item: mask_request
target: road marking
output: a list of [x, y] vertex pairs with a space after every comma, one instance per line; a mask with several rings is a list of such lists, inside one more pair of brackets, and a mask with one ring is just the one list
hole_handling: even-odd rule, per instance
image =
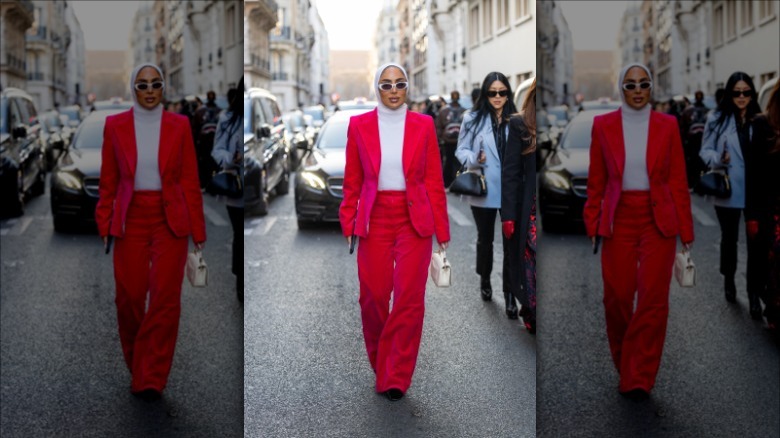
[[277, 220], [277, 216], [272, 216], [274, 217], [270, 217], [268, 221], [265, 225], [265, 227], [261, 234], [262, 235], [266, 235], [271, 228], [275, 223]]
[[448, 213], [455, 223], [460, 226], [472, 226], [474, 225], [465, 215], [455, 208], [452, 204], [448, 204], [447, 209], [448, 207]]
[[211, 221], [213, 225], [218, 226], [226, 226], [230, 224], [222, 218], [224, 217], [220, 215], [212, 208], [208, 205], [204, 204], [204, 213], [207, 218]]
[[691, 204], [692, 213], [695, 218], [704, 226], [716, 226], [717, 222], [703, 210], [695, 204]]
[[264, 218], [256, 219], [250, 221], [250, 228], [244, 228], [244, 236], [253, 235], [265, 235], [277, 221], [278, 217], [274, 216], [268, 216]]
[[7, 226], [0, 229], [0, 235], [4, 236], [9, 235], [13, 235], [17, 236], [23, 234], [32, 222], [35, 217], [27, 216], [26, 217], [10, 219], [3, 224]]
[[22, 223], [18, 232], [18, 235], [22, 235], [24, 232], [28, 227], [33, 220], [33, 218], [31, 217], [26, 217], [22, 219]]

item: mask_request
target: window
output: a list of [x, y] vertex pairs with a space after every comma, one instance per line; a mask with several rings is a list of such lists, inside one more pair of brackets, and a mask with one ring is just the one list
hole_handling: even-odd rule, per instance
[[492, 27], [493, 19], [493, 15], [492, 0], [482, 0], [483, 12], [483, 31], [482, 36], [483, 40], [491, 38], [493, 33], [493, 25]]
[[227, 9], [226, 15], [227, 21], [226, 37], [226, 42], [228, 46], [232, 45], [235, 41], [236, 31], [236, 10], [235, 5], [230, 5]]
[[529, 4], [529, 0], [515, 0], [515, 20], [518, 21], [523, 18], [530, 15]]
[[758, 2], [759, 4], [759, 22], [763, 22], [771, 20], [774, 16], [775, 12], [774, 7], [775, 9], [775, 2], [763, 0]]
[[476, 5], [471, 8], [469, 15], [469, 43], [473, 46], [479, 44], [479, 7], [480, 6]]
[[754, 1], [750, 0], [740, 2], [741, 12], [741, 30], [745, 30], [749, 29], [753, 27], [753, 2]]
[[498, 12], [497, 10], [498, 25], [498, 29], [504, 29], [509, 27], [510, 15], [509, 8], [510, 4], [510, 0], [498, 0], [497, 2]]
[[767, 72], [769, 73], [764, 73], [760, 75], [760, 83], [759, 87], [761, 87], [765, 84], [770, 80], [774, 78], [775, 76], [774, 72]]
[[713, 38], [715, 46], [722, 44], [724, 40], [724, 31], [723, 27], [724, 11], [722, 3], [716, 7], [713, 12]]
[[737, 15], [736, 0], [728, 0], [726, 4], [726, 17], [727, 21], [726, 32], [726, 39], [729, 40], [736, 37], [736, 27]]

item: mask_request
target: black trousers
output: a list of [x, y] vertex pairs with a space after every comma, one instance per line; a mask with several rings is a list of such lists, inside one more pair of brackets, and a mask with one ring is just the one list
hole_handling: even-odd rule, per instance
[[[743, 209], [714, 206], [721, 230], [720, 259], [720, 273], [727, 277], [734, 277], [736, 272], [739, 228], [740, 219]], [[764, 295], [763, 291], [766, 287], [768, 270], [766, 238], [761, 235], [753, 239], [747, 238], [747, 287], [748, 295], [755, 298]]]
[[[499, 210], [494, 208], [484, 208], [472, 206], [471, 209], [476, 224], [478, 236], [477, 240], [476, 261], [476, 271], [480, 276], [489, 278], [492, 272], [493, 264], [493, 243], [495, 232], [496, 217]], [[507, 251], [510, 247], [508, 240], [502, 235], [503, 260], [502, 269], [502, 290], [509, 293], [512, 289], [511, 286], [509, 262], [510, 257], [508, 256]]]
[[457, 144], [450, 144], [442, 143], [441, 148], [443, 177], [445, 188], [450, 186], [454, 180], [457, 172], [461, 166], [461, 164], [455, 155], [455, 152], [457, 148]]
[[243, 263], [244, 260], [243, 255], [243, 231], [244, 207], [238, 207], [226, 206], [228, 214], [231, 224], [233, 233], [232, 254], [232, 273], [243, 281], [244, 266]]

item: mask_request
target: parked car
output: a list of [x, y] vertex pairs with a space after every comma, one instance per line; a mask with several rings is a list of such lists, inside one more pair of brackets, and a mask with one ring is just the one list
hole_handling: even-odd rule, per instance
[[323, 105], [312, 105], [314, 106], [303, 107], [303, 113], [312, 117], [313, 127], [318, 132], [329, 116], [329, 114], [326, 109]]
[[334, 113], [323, 126], [311, 154], [307, 156], [295, 177], [295, 207], [298, 225], [299, 229], [304, 229], [318, 222], [338, 222], [338, 211], [343, 196], [342, 189], [345, 164], [345, 155], [347, 140], [347, 130], [350, 117], [367, 112], [370, 109], [358, 109], [356, 110], [344, 110]]
[[543, 231], [555, 231], [571, 225], [582, 227], [583, 223], [582, 213], [587, 196], [587, 184], [592, 124], [595, 116], [612, 111], [612, 107], [599, 109], [584, 110], [577, 114], [565, 130], [558, 145], [546, 159], [539, 176], [539, 203]]
[[55, 231], [62, 232], [86, 226], [95, 227], [94, 214], [99, 195], [98, 193], [104, 125], [107, 116], [124, 111], [123, 109], [110, 109], [91, 112], [84, 120], [76, 132], [72, 143], [58, 160], [50, 179], [50, 201], [54, 227]]
[[250, 88], [244, 95], [244, 198], [246, 211], [262, 215], [267, 213], [271, 194], [284, 195], [289, 192], [290, 158], [291, 151], [286, 136], [286, 128], [276, 98], [269, 91], [259, 88]]
[[4, 216], [18, 216], [23, 214], [25, 201], [30, 197], [43, 194], [45, 190], [45, 173], [46, 175], [44, 148], [41, 142], [41, 126], [37, 119], [37, 112], [31, 96], [21, 89], [8, 87], [0, 93], [0, 213]]
[[64, 126], [57, 111], [46, 111], [48, 112], [39, 113], [37, 118], [41, 126], [40, 132], [41, 142], [43, 146], [45, 157], [46, 170], [49, 171], [53, 168], [57, 159], [63, 152], [71, 140], [72, 132], [70, 128]]
[[356, 98], [358, 99], [342, 101], [338, 102], [336, 107], [336, 111], [348, 110], [361, 109], [365, 109], [370, 110], [376, 108], [378, 105], [377, 101], [367, 100], [363, 98]]
[[282, 115], [285, 124], [286, 130], [287, 141], [290, 146], [290, 170], [296, 170], [300, 164], [301, 160], [310, 149], [314, 142], [314, 129], [311, 125], [311, 117], [307, 117], [301, 110], [293, 110]]
[[100, 101], [93, 102], [94, 111], [106, 110], [115, 109], [121, 109], [125, 110], [129, 109], [133, 107], [133, 102], [124, 100], [120, 98], [112, 98], [112, 99]]
[[78, 105], [69, 105], [71, 106], [61, 107], [57, 109], [63, 122], [63, 124], [68, 126], [74, 130], [76, 129], [84, 118], [84, 114], [82, 108]]

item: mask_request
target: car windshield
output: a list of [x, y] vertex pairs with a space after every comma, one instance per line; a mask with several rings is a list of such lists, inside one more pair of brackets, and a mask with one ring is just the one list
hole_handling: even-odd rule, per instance
[[0, 102], [0, 133], [8, 133], [7, 120], [7, 99], [3, 98]]
[[318, 121], [324, 120], [323, 113], [322, 109], [306, 109], [308, 110], [304, 110], [304, 113], [308, 115], [312, 116], [313, 120], [316, 121], [320, 120]]
[[593, 110], [580, 112], [570, 124], [566, 131], [562, 140], [561, 147], [565, 149], [589, 149], [591, 140], [591, 134], [593, 119], [596, 116], [611, 111], [609, 110]]
[[47, 127], [50, 132], [57, 131], [62, 125], [61, 121], [57, 113], [50, 113], [43, 115], [42, 120]]
[[304, 122], [302, 114], [298, 113], [290, 114], [283, 116], [284, 123], [291, 128], [304, 127]]
[[251, 106], [251, 100], [246, 98], [244, 100], [244, 134], [251, 134], [252, 132], [251, 113], [252, 115]]
[[73, 147], [79, 149], [99, 149], [102, 147], [104, 124], [105, 126], [105, 118], [93, 118], [95, 119], [85, 121], [79, 129], [74, 142]]
[[330, 120], [320, 134], [317, 143], [318, 147], [324, 149], [341, 149], [346, 148], [347, 138], [347, 131], [349, 123], [349, 119], [345, 120]]
[[65, 115], [69, 120], [73, 120], [78, 121], [79, 117], [78, 116], [78, 110], [76, 109], [61, 109], [59, 114]]

